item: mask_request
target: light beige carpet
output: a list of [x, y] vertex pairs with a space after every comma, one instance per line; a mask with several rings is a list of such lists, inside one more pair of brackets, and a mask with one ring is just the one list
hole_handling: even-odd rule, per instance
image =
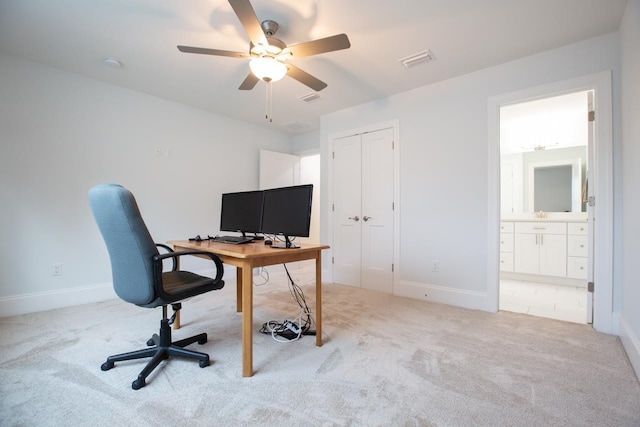
[[[135, 392], [130, 387], [145, 361], [122, 362], [106, 373], [99, 370], [107, 355], [141, 348], [158, 327], [161, 310], [142, 309], [117, 300], [59, 310], [0, 319], [0, 426], [112, 425], [117, 426], [199, 425], [208, 426], [626, 426], [640, 426], [640, 387], [618, 338], [594, 332], [590, 326], [507, 313], [491, 314], [401, 298], [355, 288], [333, 285], [324, 286], [324, 347], [316, 348], [314, 337], [308, 336], [297, 342], [281, 344], [262, 334], [254, 334], [254, 377], [241, 377], [241, 315], [235, 312], [235, 285], [229, 276], [224, 290], [194, 298], [183, 306], [183, 328], [174, 333], [174, 340], [205, 331], [209, 334], [208, 344], [190, 346], [210, 354], [212, 366], [200, 369], [197, 362], [174, 359], [164, 362], [148, 379], [147, 386]], [[298, 312], [282, 275], [273, 274], [269, 285], [255, 288], [255, 330], [266, 320], [291, 318]], [[292, 272], [305, 291], [311, 308], [314, 294], [305, 271]]]

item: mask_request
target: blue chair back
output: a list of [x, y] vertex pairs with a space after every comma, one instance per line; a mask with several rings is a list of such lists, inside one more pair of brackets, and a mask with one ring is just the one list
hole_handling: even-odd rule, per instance
[[92, 211], [107, 248], [111, 263], [113, 285], [116, 293], [121, 299], [134, 304], [143, 306], [151, 303], [155, 300], [153, 256], [159, 253], [157, 248], [143, 220], [134, 197], [130, 191], [118, 184], [101, 184], [92, 188], [89, 192], [89, 200]]

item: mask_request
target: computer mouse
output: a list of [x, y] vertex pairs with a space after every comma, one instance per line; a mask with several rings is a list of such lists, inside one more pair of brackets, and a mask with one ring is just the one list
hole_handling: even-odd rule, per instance
[[266, 245], [272, 245], [272, 240], [266, 239], [264, 241], [265, 246]]

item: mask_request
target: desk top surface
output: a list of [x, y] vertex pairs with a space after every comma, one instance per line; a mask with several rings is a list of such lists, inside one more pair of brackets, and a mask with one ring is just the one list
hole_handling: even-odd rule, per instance
[[262, 240], [249, 243], [239, 244], [234, 244], [217, 242], [210, 240], [197, 241], [181, 240], [171, 240], [166, 242], [177, 247], [204, 251], [235, 258], [251, 258], [276, 257], [313, 252], [331, 248], [327, 245], [299, 243], [297, 244], [301, 248], [289, 249], [274, 248], [269, 245], [265, 245]]

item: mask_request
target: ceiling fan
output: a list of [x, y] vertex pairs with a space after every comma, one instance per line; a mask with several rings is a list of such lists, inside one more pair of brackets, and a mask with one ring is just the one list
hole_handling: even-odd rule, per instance
[[316, 91], [320, 91], [325, 88], [327, 84], [288, 62], [287, 60], [350, 48], [350, 42], [346, 34], [341, 34], [288, 46], [282, 41], [274, 37], [279, 27], [276, 22], [269, 20], [260, 22], [249, 0], [228, 0], [250, 39], [249, 52], [239, 52], [178, 45], [177, 47], [181, 52], [239, 58], [251, 58], [250, 65], [251, 70], [240, 86], [239, 90], [252, 90], [260, 79], [268, 83], [278, 80], [287, 75]]

